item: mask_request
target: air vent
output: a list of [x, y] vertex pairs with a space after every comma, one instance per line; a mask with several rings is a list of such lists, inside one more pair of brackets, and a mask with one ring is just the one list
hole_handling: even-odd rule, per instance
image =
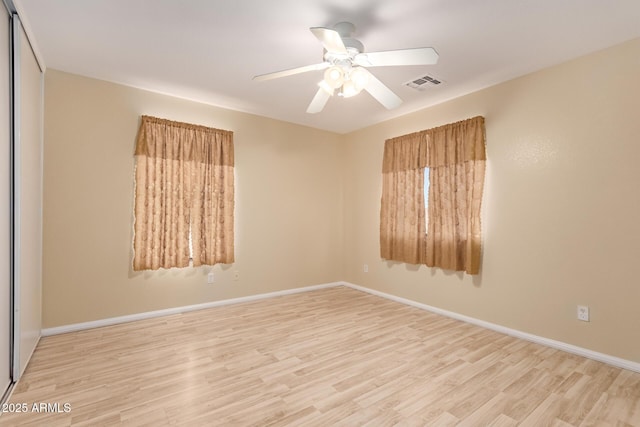
[[435, 86], [441, 85], [443, 81], [432, 76], [425, 75], [405, 83], [404, 85], [419, 91], [423, 91], [430, 87]]

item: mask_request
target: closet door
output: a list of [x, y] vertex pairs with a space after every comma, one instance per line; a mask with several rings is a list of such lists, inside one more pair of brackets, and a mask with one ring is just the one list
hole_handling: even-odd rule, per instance
[[12, 380], [17, 381], [23, 372], [40, 338], [41, 324], [42, 268], [42, 149], [43, 79], [40, 67], [18, 17], [15, 13], [12, 20], [13, 50], [14, 61], [13, 66], [13, 107], [14, 115], [13, 119], [14, 137], [13, 145], [14, 165], [14, 224], [13, 303], [14, 323]]
[[5, 394], [11, 382], [11, 277], [11, 212], [12, 208], [11, 183], [11, 151], [10, 110], [11, 106], [10, 93], [10, 16], [4, 5], [0, 3], [0, 399]]

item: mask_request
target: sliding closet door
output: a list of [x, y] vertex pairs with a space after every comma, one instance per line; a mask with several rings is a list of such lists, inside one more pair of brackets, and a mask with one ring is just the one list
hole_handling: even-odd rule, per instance
[[14, 210], [15, 231], [14, 248], [15, 257], [14, 266], [14, 354], [13, 381], [17, 380], [24, 370], [40, 338], [41, 326], [42, 264], [42, 161], [43, 83], [42, 72], [18, 18], [15, 14], [13, 18], [14, 78]]
[[11, 254], [11, 155], [10, 109], [11, 105], [10, 94], [10, 16], [3, 4], [0, 4], [0, 399], [5, 394], [11, 382], [11, 313], [11, 274], [10, 270]]

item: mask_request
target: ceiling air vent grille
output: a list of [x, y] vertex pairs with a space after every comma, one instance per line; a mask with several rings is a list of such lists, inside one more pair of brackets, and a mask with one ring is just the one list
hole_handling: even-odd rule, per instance
[[428, 87], [433, 86], [437, 86], [443, 83], [441, 80], [429, 75], [425, 75], [405, 83], [404, 85], [419, 91], [425, 91]]

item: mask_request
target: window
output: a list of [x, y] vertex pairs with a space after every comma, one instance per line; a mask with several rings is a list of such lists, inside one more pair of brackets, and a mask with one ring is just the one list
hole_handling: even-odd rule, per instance
[[480, 213], [485, 167], [485, 142], [484, 117], [475, 118], [387, 140], [384, 147], [380, 220], [380, 250], [382, 259], [391, 260], [477, 274], [480, 267], [481, 234], [480, 229]]
[[425, 221], [425, 234], [428, 233], [429, 213], [429, 198], [430, 176], [430, 168], [426, 167], [424, 169], [424, 187], [423, 191], [424, 195], [424, 203], [425, 215], [424, 213]]
[[234, 262], [234, 171], [233, 132], [207, 127], [143, 116], [136, 144], [136, 178], [134, 225], [134, 249], [133, 270], [153, 270], [161, 268], [187, 267], [192, 256], [194, 266]]
[[189, 260], [192, 264], [193, 260], [193, 241], [191, 231], [191, 227], [189, 227], [189, 247], [188, 245], [189, 253]]

